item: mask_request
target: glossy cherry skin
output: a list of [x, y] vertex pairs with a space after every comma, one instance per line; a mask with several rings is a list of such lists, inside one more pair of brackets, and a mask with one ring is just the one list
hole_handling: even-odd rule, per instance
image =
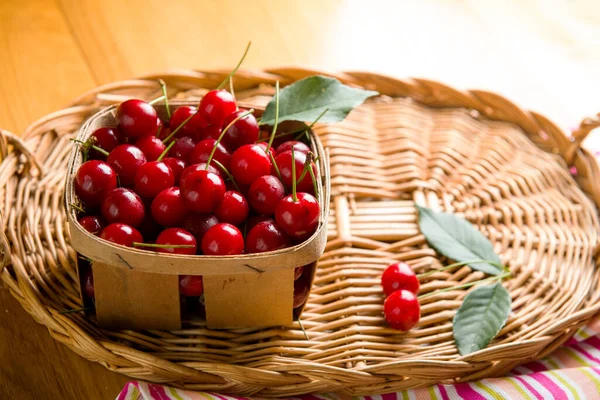
[[293, 308], [297, 308], [302, 306], [307, 300], [309, 295], [310, 290], [311, 278], [310, 274], [302, 274], [299, 278], [295, 280], [294, 285], [294, 291]]
[[95, 297], [94, 285], [92, 269], [88, 268], [82, 277], [83, 289], [83, 294], [87, 297], [91, 299]]
[[182, 160], [178, 158], [172, 157], [166, 157], [162, 159], [162, 162], [166, 164], [172, 171], [174, 175], [175, 182], [178, 183], [180, 179], [181, 175], [183, 171], [186, 167], [186, 163]]
[[415, 294], [407, 290], [397, 290], [387, 297], [384, 303], [384, 316], [390, 327], [402, 331], [408, 331], [417, 324], [420, 318], [420, 305], [418, 299]]
[[230, 171], [234, 178], [237, 182], [245, 185], [249, 185], [261, 176], [268, 175], [271, 173], [271, 161], [265, 152], [265, 150], [259, 145], [252, 144], [248, 145], [245, 145], [237, 149], [233, 154], [231, 160], [231, 166]]
[[202, 115], [209, 125], [222, 126], [227, 116], [236, 111], [237, 107], [233, 95], [225, 90], [212, 90], [205, 95], [201, 100], [198, 107], [198, 114]]
[[164, 226], [176, 226], [181, 224], [188, 211], [184, 201], [181, 195], [181, 191], [179, 187], [170, 187], [160, 192], [153, 200], [151, 206], [151, 212], [152, 216], [157, 223]]
[[389, 265], [382, 275], [381, 281], [384, 292], [387, 297], [394, 292], [401, 289], [409, 291], [417, 295], [420, 287], [419, 281], [411, 267], [407, 264], [403, 262], [400, 262]]
[[249, 217], [247, 221], [246, 226], [247, 231], [251, 230], [254, 226], [261, 222], [267, 221], [271, 221], [272, 223], [276, 223], [275, 222], [274, 218], [270, 216], [260, 215], [254, 215]]
[[192, 212], [189, 212], [185, 217], [182, 224], [182, 227], [190, 232], [195, 236], [197, 243], [202, 243], [202, 239], [207, 231], [214, 226], [220, 222], [215, 215], [211, 213], [200, 214]]
[[74, 183], [75, 192], [79, 198], [86, 206], [93, 207], [98, 206], [107, 192], [117, 187], [117, 176], [115, 172], [108, 163], [97, 160], [92, 160], [84, 163], [80, 166], [75, 176]]
[[171, 158], [172, 157], [178, 158], [182, 160], [187, 164], [189, 163], [189, 157], [194, 149], [196, 144], [193, 138], [185, 136], [187, 137], [178, 138], [168, 154]]
[[286, 233], [282, 230], [274, 223], [270, 221], [265, 221], [257, 224], [252, 228], [249, 231], [246, 238], [246, 253], [258, 253], [279, 250], [290, 246], [290, 240]]
[[[273, 159], [276, 157], [275, 149], [272, 147], [269, 148], [269, 152], [270, 154], [269, 158], [270, 160], [272, 155]], [[268, 146], [268, 143], [266, 142], [259, 142], [261, 143], [257, 143], [257, 145], [262, 147], [266, 154], [266, 150]]]
[[179, 138], [188, 136], [198, 141], [199, 130], [205, 125], [198, 126], [198, 119], [193, 117], [197, 111], [197, 108], [193, 106], [181, 106], [173, 111], [169, 125], [171, 132], [174, 131], [190, 117], [192, 117], [182, 128], [177, 131], [175, 137]]
[[142, 165], [146, 163], [146, 158], [142, 151], [134, 145], [124, 144], [116, 147], [109, 155], [106, 162], [112, 167], [119, 177], [120, 185], [125, 186], [132, 186], [138, 169]]
[[184, 296], [193, 297], [197, 297], [201, 296], [204, 292], [203, 284], [203, 280], [202, 276], [183, 275], [179, 277], [179, 293]]
[[94, 235], [98, 236], [104, 227], [104, 225], [102, 221], [99, 217], [95, 216], [85, 216], [80, 218], [79, 218], [78, 222], [84, 229]]
[[131, 190], [126, 188], [116, 188], [106, 194], [101, 205], [101, 214], [108, 223], [114, 223], [119, 222], [134, 227], [138, 227], [144, 219], [145, 215], [145, 208], [141, 199], [138, 194]]
[[285, 195], [285, 188], [281, 181], [276, 177], [272, 175], [265, 175], [253, 181], [250, 186], [247, 197], [251, 207], [258, 213], [266, 215], [273, 215], [279, 202]]
[[152, 248], [159, 252], [171, 254], [195, 255], [197, 251], [197, 243], [195, 237], [189, 232], [183, 229], [172, 227], [174, 228], [169, 228], [160, 233], [156, 241], [156, 245], [183, 245], [194, 246], [189, 248], [177, 248], [169, 247], [159, 248], [160, 247]]
[[287, 151], [291, 151], [293, 146], [295, 151], [300, 152], [306, 154], [307, 154], [312, 151], [311, 150], [309, 146], [301, 142], [293, 140], [291, 140], [283, 143], [278, 146], [275, 152], [278, 155], [282, 153]]
[[297, 193], [297, 201], [294, 201], [292, 195], [288, 195], [281, 200], [278, 205], [275, 212], [275, 218], [277, 225], [281, 227], [289, 236], [304, 239], [314, 233], [318, 225], [320, 213], [319, 205], [315, 197], [307, 193]]
[[181, 185], [181, 192], [185, 203], [190, 210], [201, 213], [213, 212], [221, 202], [224, 196], [226, 190], [224, 181], [221, 177], [211, 172], [204, 170], [188, 173], [182, 180]]
[[220, 126], [214, 125], [208, 125], [208, 126], [202, 129], [201, 130], [199, 136], [199, 140], [213, 139], [216, 140], [220, 137], [222, 132], [222, 128]]
[[[179, 183], [181, 186], [181, 183], [186, 176], [193, 172], [197, 171], [206, 170], [206, 163], [200, 163], [198, 164], [194, 164], [187, 167], [183, 170], [180, 176]], [[216, 167], [212, 165], [208, 167], [208, 171], [213, 173], [219, 176], [222, 176], [219, 169]]]
[[202, 240], [202, 250], [204, 255], [235, 255], [242, 254], [244, 250], [244, 240], [242, 234], [238, 228], [233, 225], [226, 223], [219, 223], [208, 230], [205, 234]]
[[[228, 129], [223, 138], [223, 143], [228, 149], [232, 149], [234, 150], [246, 144], [253, 144], [258, 140], [259, 132], [258, 122], [254, 116], [255, 115], [249, 114], [238, 120]], [[230, 114], [230, 115], [226, 117], [222, 127], [226, 127], [237, 118], [247, 112], [246, 110], [240, 110]]]
[[[205, 139], [196, 144], [196, 145], [189, 157], [189, 161], [191, 164], [206, 163], [215, 145], [216, 149], [213, 158], [220, 162], [228, 171], [230, 167], [231, 157], [232, 157], [228, 150], [221, 144], [216, 144], [216, 139]], [[210, 164], [216, 168], [218, 168], [215, 164]]]
[[[89, 140], [91, 140], [93, 145], [102, 149], [110, 153], [113, 149], [119, 145], [119, 134], [116, 128], [104, 127], [98, 129], [92, 133]], [[89, 159], [96, 159], [103, 160], [107, 157], [94, 149], [90, 149], [89, 154]]]
[[149, 103], [139, 100], [132, 99], [125, 101], [118, 106], [115, 116], [119, 130], [125, 134], [130, 140], [137, 140], [144, 136], [155, 135], [157, 131], [157, 114], [155, 109]]
[[139, 243], [143, 242], [143, 238], [140, 232], [134, 228], [128, 225], [121, 223], [112, 223], [104, 228], [99, 236], [103, 239], [111, 242], [129, 247], [133, 247], [133, 242]]
[[174, 172], [162, 161], [151, 161], [141, 166], [136, 173], [135, 182], [135, 189], [138, 194], [144, 197], [153, 197], [165, 189], [174, 186], [175, 182]]
[[[313, 187], [312, 178], [309, 171], [302, 180], [299, 180], [305, 165], [306, 159], [306, 154], [295, 150], [294, 159], [295, 157], [295, 163], [297, 187], [297, 191], [311, 193], [314, 191]], [[291, 189], [293, 180], [292, 179], [292, 151], [286, 151], [275, 156], [275, 161], [278, 167], [284, 184], [289, 189]], [[311, 162], [311, 167], [316, 178], [317, 177], [315, 164]]]
[[214, 212], [220, 222], [225, 222], [236, 225], [239, 225], [247, 219], [249, 212], [249, 208], [248, 203], [243, 195], [236, 191], [231, 190], [225, 192], [222, 200], [215, 210]]
[[298, 280], [302, 275], [304, 271], [305, 266], [299, 266], [301, 267], [296, 267], [294, 270], [294, 280]]
[[166, 149], [166, 145], [158, 138], [154, 136], [147, 136], [138, 140], [135, 144], [144, 154], [147, 161], [153, 161], [157, 160], [160, 156]]

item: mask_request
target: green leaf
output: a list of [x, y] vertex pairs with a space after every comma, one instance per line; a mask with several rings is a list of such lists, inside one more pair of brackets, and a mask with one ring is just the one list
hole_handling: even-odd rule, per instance
[[[312, 121], [325, 111], [328, 111], [321, 117], [320, 122], [337, 122], [343, 120], [352, 109], [361, 104], [368, 98], [380, 94], [377, 92], [358, 89], [349, 87], [342, 84], [336, 79], [320, 76], [310, 76], [283, 88], [279, 95], [279, 122], [288, 121]], [[275, 99], [273, 98], [267, 106], [261, 120], [260, 125], [273, 125], [275, 118]]]
[[499, 264], [495, 265], [485, 262], [478, 262], [468, 263], [471, 268], [493, 275], [498, 275], [503, 272], [500, 259], [493, 249], [492, 243], [470, 223], [464, 219], [452, 214], [436, 212], [428, 208], [417, 206], [419, 213], [419, 226], [428, 243], [440, 254], [458, 262], [466, 262], [476, 260], [484, 260]]
[[485, 348], [504, 326], [507, 320], [511, 310], [511, 298], [509, 293], [500, 282], [492, 285], [478, 287], [466, 296], [461, 306], [457, 312], [453, 320], [453, 333], [456, 345], [461, 355], [466, 355]]

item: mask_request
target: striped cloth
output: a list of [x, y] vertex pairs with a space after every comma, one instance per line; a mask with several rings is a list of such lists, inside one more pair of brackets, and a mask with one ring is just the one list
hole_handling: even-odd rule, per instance
[[[326, 395], [308, 395], [297, 398], [303, 400], [344, 400], [349, 399], [380, 400], [422, 400], [439, 399], [444, 400], [525, 399], [538, 400], [561, 399], [600, 399], [600, 315], [591, 322], [562, 347], [549, 356], [541, 360], [528, 363], [514, 369], [508, 377], [481, 380], [476, 382], [434, 386], [378, 396], [368, 396], [360, 398], [330, 394]], [[213, 393], [195, 392], [141, 382], [128, 382], [116, 400], [206, 400], [247, 399], [239, 396], [227, 396]]]

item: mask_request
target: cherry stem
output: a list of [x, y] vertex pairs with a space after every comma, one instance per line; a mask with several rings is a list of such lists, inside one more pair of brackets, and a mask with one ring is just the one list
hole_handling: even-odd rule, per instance
[[[231, 94], [234, 99], [234, 101], [236, 101], [234, 89], [233, 78], [234, 77], [230, 77], [229, 81], [230, 91]], [[238, 110], [237, 104], [236, 106], [236, 110]]]
[[229, 181], [230, 180], [232, 182], [236, 190], [241, 193], [241, 191], [237, 183], [234, 178], [222, 163], [221, 163], [217, 160], [215, 159], [211, 161], [214, 163], [227, 175]]
[[276, 81], [275, 107], [275, 119], [273, 128], [266, 150], [267, 154], [269, 152], [273, 142], [277, 130], [279, 119], [279, 81]]
[[93, 310], [94, 307], [86, 307], [84, 308], [72, 309], [59, 312], [60, 315], [68, 314], [85, 311], [92, 310]]
[[168, 118], [170, 121], [171, 115], [170, 109], [168, 101], [167, 89], [165, 81], [163, 79], [159, 79], [158, 81], [161, 87], [162, 92], [165, 100], [165, 105]]
[[277, 175], [280, 181], [283, 183], [283, 181], [281, 173], [273, 155], [270, 151], [267, 153], [269, 156], [271, 161]]
[[417, 297], [419, 300], [430, 297], [436, 294], [465, 288], [471, 287], [478, 284], [484, 283], [493, 282], [497, 280], [503, 280], [503, 279], [511, 276], [511, 272], [507, 271], [500, 275], [490, 277], [482, 280], [471, 282], [464, 284], [446, 288], [440, 289]]
[[294, 202], [298, 201], [296, 193], [296, 176], [295, 157], [294, 146], [292, 146], [291, 150], [292, 164], [291, 162], [292, 174], [292, 198]]
[[463, 266], [475, 263], [485, 263], [501, 268], [504, 272], [508, 271], [507, 267], [493, 261], [481, 259], [477, 260], [474, 260], [454, 263], [439, 269], [433, 270], [417, 275], [417, 278], [421, 279], [432, 275], [436, 273], [445, 271], [456, 267]]
[[297, 321], [306, 339], [306, 340], [310, 340], [304, 327], [303, 326], [302, 322], [301, 321], [299, 317], [297, 320]]
[[298, 177], [298, 182], [301, 182], [304, 178], [308, 172], [308, 168], [309, 169], [311, 165], [313, 160], [313, 156], [311, 152], [310, 151], [307, 155], [304, 166], [299, 178]]
[[161, 124], [157, 130], [157, 132], [155, 136], [158, 138], [162, 132], [163, 128], [163, 124]]
[[163, 100], [167, 101], [166, 100], [166, 96], [164, 95], [159, 96], [159, 97], [152, 100], [148, 102], [148, 104], [153, 105]]
[[156, 161], [159, 162], [165, 157], [174, 145], [175, 145], [176, 141], [174, 141], [170, 143], [160, 155], [157, 159]]
[[225, 79], [226, 80], [222, 81], [216, 89], [218, 90], [222, 89], [225, 85], [237, 71], [243, 62], [248, 52], [251, 45], [251, 41], [250, 41], [247, 46], [243, 55], [236, 66]]
[[242, 114], [237, 117], [226, 126], [226, 127], [221, 133], [214, 145], [207, 161], [205, 170], [208, 170], [208, 168], [213, 158], [217, 148], [222, 139], [227, 132], [230, 127], [234, 125], [237, 121], [253, 113], [255, 109], [251, 109], [246, 112]]
[[71, 203], [70, 206], [74, 209], [80, 212], [85, 213], [85, 210], [81, 207], [78, 205], [74, 203]]
[[166, 137], [163, 141], [163, 143], [166, 143], [173, 138], [175, 134], [187, 124], [187, 122], [191, 120], [196, 114], [193, 114], [190, 116], [181, 124]]
[[312, 168], [309, 168], [309, 174], [310, 174], [313, 185], [313, 189], [315, 193], [315, 196], [318, 197], [318, 192], [319, 194], [317, 182], [314, 172]]
[[99, 147], [92, 144], [91, 143], [93, 142], [84, 142], [80, 140], [72, 138], [70, 140], [84, 147], [84, 148], [87, 152], [90, 148], [95, 150], [105, 156], [108, 156], [109, 154], [107, 151]]
[[163, 248], [170, 248], [174, 249], [183, 248], [193, 248], [196, 246], [192, 245], [176, 245], [164, 244], [146, 243], [134, 242], [132, 243], [133, 247], [142, 247]]

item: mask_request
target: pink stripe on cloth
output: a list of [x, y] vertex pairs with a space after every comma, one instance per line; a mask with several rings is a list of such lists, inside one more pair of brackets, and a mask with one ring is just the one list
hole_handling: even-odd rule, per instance
[[515, 379], [519, 382], [533, 395], [538, 399], [543, 400], [545, 400], [544, 399], [537, 390], [522, 378], [515, 375], [514, 379]]
[[567, 399], [568, 397], [564, 390], [560, 387], [551, 379], [544, 373], [535, 373], [528, 376], [540, 383], [541, 385], [552, 393], [554, 399]]
[[439, 391], [441, 396], [442, 400], [450, 400], [448, 396], [448, 394], [444, 385], [437, 385]]
[[461, 383], [459, 384], [453, 385], [458, 395], [464, 400], [486, 400], [485, 397], [480, 394], [472, 388], [471, 384], [467, 383]]

